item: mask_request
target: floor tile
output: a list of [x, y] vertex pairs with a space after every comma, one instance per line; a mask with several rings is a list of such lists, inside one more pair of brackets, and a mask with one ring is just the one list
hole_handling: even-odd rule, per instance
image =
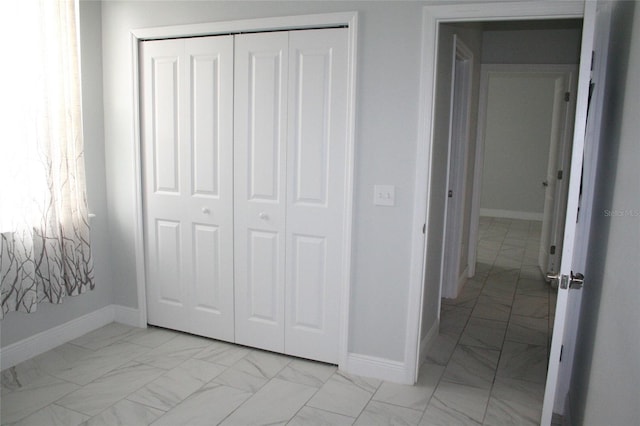
[[365, 408], [354, 424], [360, 426], [384, 426], [388, 425], [409, 426], [414, 426], [418, 424], [422, 415], [422, 411], [407, 408], [384, 403], [377, 401], [371, 401]]
[[73, 340], [69, 343], [89, 349], [96, 350], [110, 345], [121, 340], [129, 334], [138, 330], [134, 327], [114, 322]]
[[13, 423], [26, 417], [45, 407], [79, 388], [79, 386], [51, 376], [43, 376], [27, 385], [2, 396], [2, 409], [0, 415], [0, 423], [4, 424]]
[[354, 418], [318, 409], [312, 407], [304, 406], [286, 426], [350, 426], [357, 420]]
[[337, 368], [336, 366], [319, 362], [297, 359], [292, 361], [279, 373], [277, 377], [284, 380], [309, 386], [320, 387], [336, 372]]
[[491, 349], [500, 349], [502, 346], [506, 329], [507, 323], [498, 321], [487, 320], [479, 318], [472, 318], [469, 321], [460, 339], [459, 343], [462, 345], [483, 347]]
[[336, 413], [353, 417], [357, 417], [368, 402], [380, 384], [380, 381], [360, 378], [348, 375], [339, 371], [333, 375], [313, 397], [307, 405]]
[[316, 388], [282, 380], [276, 378], [268, 382], [264, 387], [251, 397], [220, 424], [228, 426], [235, 425], [241, 426], [284, 424], [294, 417], [299, 410], [312, 396], [317, 390]]
[[426, 361], [432, 363], [444, 366], [448, 363], [451, 356], [459, 340], [459, 336], [443, 333], [438, 334], [428, 348], [424, 356]]
[[89, 416], [84, 415], [55, 404], [50, 404], [32, 414], [17, 422], [12, 424], [12, 426], [77, 426], [89, 419]]
[[538, 384], [517, 380], [497, 377], [489, 402], [485, 419], [485, 425], [490, 426], [515, 425], [539, 425], [541, 414], [544, 395], [544, 384]]
[[131, 394], [126, 398], [132, 401], [162, 410], [167, 411], [185, 399], [208, 382], [224, 371], [226, 367], [194, 359], [189, 359], [179, 366], [168, 372]]
[[250, 374], [244, 371], [237, 370], [233, 367], [229, 367], [212, 381], [218, 384], [224, 385], [236, 388], [253, 394], [263, 387], [270, 379], [267, 379], [262, 376], [258, 377]]
[[549, 302], [548, 297], [545, 296], [541, 297], [525, 295], [517, 293], [514, 300], [512, 312], [514, 315], [518, 315], [539, 318], [548, 318], [549, 314]]
[[174, 331], [152, 326], [150, 326], [145, 329], [138, 329], [127, 335], [123, 340], [128, 342], [147, 347], [155, 348], [167, 342], [177, 336], [181, 334], [181, 333]]
[[255, 377], [263, 378], [268, 380], [276, 376], [291, 360], [289, 357], [282, 355], [260, 350], [253, 350], [248, 354], [233, 365], [234, 369], [251, 375]]
[[418, 382], [414, 385], [405, 385], [388, 382], [383, 382], [373, 396], [373, 400], [422, 411], [426, 408], [427, 404], [437, 385], [444, 371], [444, 367], [436, 364], [424, 363], [420, 368]]
[[101, 426], [124, 425], [147, 426], [166, 412], [140, 404], [126, 400], [123, 400], [105, 410], [98, 415], [93, 417], [82, 426]]
[[480, 295], [471, 316], [477, 318], [506, 322], [508, 321], [511, 311], [511, 304], [503, 299], [498, 299], [490, 296]]
[[67, 395], [63, 398], [57, 401], [58, 404], [73, 410], [90, 416], [94, 416], [158, 377], [166, 371], [149, 365], [134, 362], [130, 362], [108, 373], [87, 385]]
[[440, 332], [452, 334], [460, 334], [465, 327], [473, 309], [451, 305], [444, 305], [441, 311], [440, 326]]
[[209, 383], [155, 421], [152, 426], [174, 426], [178, 425], [205, 426], [217, 425], [251, 396], [251, 393], [245, 392], [241, 390], [213, 383]]
[[449, 382], [487, 389], [490, 388], [497, 370], [500, 353], [498, 350], [469, 346], [459, 345], [456, 349], [450, 361], [445, 370], [442, 380]]
[[538, 346], [506, 341], [500, 359], [497, 372], [497, 376], [505, 378], [519, 379], [537, 383], [545, 383], [546, 377], [548, 356], [546, 346]]
[[150, 349], [146, 347], [123, 341], [119, 341], [85, 355], [62, 368], [52, 369], [51, 374], [68, 381], [81, 385], [85, 385], [93, 381], [107, 373], [139, 356], [147, 353]]
[[213, 340], [186, 334], [180, 334], [167, 342], [149, 351], [145, 354], [135, 358], [137, 361], [160, 368], [168, 370], [176, 367], [188, 359], [200, 353], [206, 348], [213, 344]]
[[424, 416], [420, 425], [478, 425], [482, 423], [489, 398], [490, 390], [452, 383], [442, 381], [438, 386], [427, 408]]
[[548, 318], [539, 318], [516, 315], [512, 315], [508, 325], [505, 340], [515, 342], [525, 343], [534, 345], [547, 346], [549, 323]]
[[222, 365], [231, 366], [250, 353], [250, 349], [240, 346], [218, 341], [214, 341], [208, 346], [194, 356], [195, 358]]

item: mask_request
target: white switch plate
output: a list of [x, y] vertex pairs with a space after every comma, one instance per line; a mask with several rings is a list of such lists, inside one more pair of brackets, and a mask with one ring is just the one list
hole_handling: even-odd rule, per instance
[[392, 185], [374, 185], [374, 205], [390, 206], [394, 206], [395, 202], [395, 187]]

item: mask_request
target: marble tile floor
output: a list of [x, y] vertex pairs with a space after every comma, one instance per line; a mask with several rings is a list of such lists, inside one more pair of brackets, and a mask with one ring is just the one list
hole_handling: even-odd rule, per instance
[[535, 222], [482, 218], [481, 223], [477, 273], [456, 300], [442, 300], [440, 333], [426, 355], [415, 387], [344, 374], [333, 366], [230, 344], [154, 327], [139, 329], [113, 323], [2, 372], [0, 408], [1, 425], [129, 425], [390, 425], [533, 425], [539, 423], [547, 364], [553, 293], [540, 277], [536, 264], [540, 226]]

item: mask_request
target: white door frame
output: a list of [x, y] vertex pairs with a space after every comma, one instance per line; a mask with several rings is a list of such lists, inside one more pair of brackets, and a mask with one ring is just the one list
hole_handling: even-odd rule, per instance
[[356, 78], [358, 19], [358, 12], [341, 12], [325, 14], [292, 16], [220, 22], [157, 27], [130, 30], [132, 102], [134, 106], [133, 135], [133, 169], [136, 177], [134, 202], [136, 210], [135, 229], [136, 279], [138, 306], [137, 326], [147, 328], [146, 283], [146, 267], [144, 233], [141, 147], [141, 131], [139, 73], [139, 42], [146, 40], [227, 34], [233, 33], [284, 30], [331, 28], [345, 26], [348, 30], [348, 66], [346, 158], [345, 183], [346, 187], [344, 205], [345, 205], [343, 246], [344, 264], [341, 281], [340, 325], [338, 350], [339, 366], [346, 366], [347, 362], [351, 276], [351, 254], [354, 170]]
[[564, 2], [504, 2], [425, 6], [423, 10], [423, 24], [419, 115], [414, 198], [414, 211], [412, 223], [413, 235], [411, 243], [411, 260], [405, 348], [405, 362], [408, 376], [416, 381], [420, 361], [419, 356], [424, 285], [423, 280], [425, 261], [428, 255], [426, 245], [429, 235], [423, 233], [423, 227], [429, 220], [428, 214], [431, 191], [430, 173], [432, 161], [434, 108], [439, 23], [467, 21], [579, 18], [584, 17], [584, 1]]
[[[470, 276], [474, 275], [477, 256], [477, 247], [479, 236], [479, 227], [480, 207], [484, 162], [485, 140], [485, 132], [487, 115], [488, 83], [489, 73], [494, 72], [517, 73], [561, 73], [570, 74], [568, 82], [570, 87], [568, 89], [573, 95], [573, 100], [568, 108], [574, 108], [577, 76], [577, 66], [569, 64], [487, 64], [481, 66], [481, 74], [478, 113], [478, 120], [473, 184], [472, 195], [471, 222], [469, 237], [469, 258]], [[563, 127], [561, 145], [570, 147], [573, 135], [573, 131], [566, 131], [569, 126], [573, 130], [573, 122], [568, 123], [568, 119], [575, 120], [574, 114], [567, 114]], [[563, 191], [562, 196], [566, 198], [568, 191]], [[564, 216], [559, 220], [564, 224]], [[568, 157], [564, 162], [568, 164]], [[570, 149], [566, 152], [570, 154]]]
[[460, 260], [462, 240], [462, 226], [465, 208], [466, 187], [470, 129], [470, 118], [472, 77], [475, 64], [473, 53], [464, 43], [458, 35], [454, 34], [453, 43], [452, 87], [451, 91], [448, 154], [447, 191], [452, 191], [452, 196], [447, 198], [445, 205], [445, 224], [442, 245], [443, 253], [441, 271], [440, 297], [455, 298], [459, 293], [469, 270], [460, 273]]

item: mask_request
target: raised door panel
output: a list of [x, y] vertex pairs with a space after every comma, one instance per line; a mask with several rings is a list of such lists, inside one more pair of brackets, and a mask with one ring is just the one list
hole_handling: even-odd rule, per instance
[[284, 351], [284, 281], [286, 169], [286, 119], [288, 44], [288, 33], [284, 32], [237, 35], [235, 41], [234, 152], [235, 224], [235, 311], [236, 342], [279, 352]]
[[347, 106], [347, 29], [342, 29], [291, 31], [290, 40], [287, 170], [287, 229], [285, 353], [332, 363], [338, 363], [338, 353], [341, 291], [344, 278], [343, 261], [343, 246], [345, 213], [347, 140], [346, 116]]

